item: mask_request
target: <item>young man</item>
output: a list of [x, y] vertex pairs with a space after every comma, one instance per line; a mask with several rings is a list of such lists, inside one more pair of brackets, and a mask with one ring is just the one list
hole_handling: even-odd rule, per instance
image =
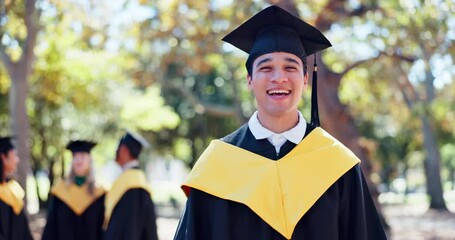
[[31, 240], [32, 238], [24, 208], [24, 203], [23, 199], [25, 195], [24, 191], [18, 183], [10, 178], [15, 171], [20, 160], [19, 159], [10, 137], [0, 137], [0, 240]]
[[92, 141], [78, 140], [69, 142], [66, 148], [72, 152], [72, 161], [70, 174], [65, 181], [60, 181], [52, 188], [51, 193], [52, 198], [49, 204], [47, 220], [42, 237], [43, 240], [75, 240], [79, 239], [90, 240], [95, 240], [102, 239], [102, 227], [104, 216], [104, 209], [105, 191], [102, 187], [96, 186], [95, 182], [93, 166], [93, 161], [90, 155], [90, 151], [97, 144]]
[[[257, 103], [257, 110], [247, 124], [220, 140], [213, 141], [199, 159], [182, 187], [188, 198], [186, 208], [179, 225], [174, 239], [208, 240], [249, 239], [273, 240], [280, 239], [347, 239], [351, 240], [386, 239], [386, 237], [359, 165], [360, 161], [354, 154], [320, 127], [316, 108], [312, 109], [312, 121], [308, 125], [297, 107], [308, 82], [306, 57], [331, 46], [330, 42], [315, 28], [277, 6], [271, 6], [258, 13], [223, 39], [250, 54], [246, 63], [248, 74], [248, 87], [253, 93]], [[314, 97], [313, 107], [318, 106]]]
[[138, 158], [142, 148], [148, 146], [147, 141], [138, 135], [130, 133], [126, 133], [120, 141], [116, 154], [116, 162], [122, 167], [123, 172], [114, 183], [111, 189], [106, 196], [105, 207], [106, 207], [104, 224], [103, 226], [105, 230], [104, 239], [109, 240], [121, 239], [138, 240], [153, 240], [158, 239], [157, 234], [156, 217], [154, 204], [151, 198], [151, 193], [145, 175], [139, 168], [139, 163]]

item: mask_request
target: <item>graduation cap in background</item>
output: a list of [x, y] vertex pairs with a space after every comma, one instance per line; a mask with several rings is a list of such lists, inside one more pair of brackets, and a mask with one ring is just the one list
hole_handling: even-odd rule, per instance
[[9, 152], [10, 150], [15, 149], [14, 145], [12, 143], [12, 136], [9, 136], [5, 137], [0, 137], [0, 153], [5, 154]]
[[4, 154], [8, 153], [11, 149], [15, 149], [14, 145], [12, 144], [12, 140], [10, 140], [14, 137], [8, 136], [6, 137], [0, 137], [0, 153]]
[[66, 149], [67, 149], [74, 153], [77, 152], [85, 152], [90, 153], [91, 150], [97, 143], [89, 141], [83, 140], [77, 140], [75, 141], [70, 141], [66, 147]]
[[146, 148], [150, 147], [150, 145], [147, 140], [138, 134], [130, 131], [127, 131], [125, 135], [121, 138], [119, 145], [120, 145], [124, 144], [130, 151], [131, 155], [137, 158], [141, 152], [142, 148]]
[[[331, 44], [328, 40], [319, 30], [295, 16], [277, 6], [273, 5], [262, 10], [223, 38], [222, 40], [231, 44], [249, 54], [246, 64], [247, 71], [251, 76], [252, 66], [255, 59], [262, 55], [274, 52], [285, 52], [293, 54], [300, 58], [305, 65], [307, 56], [318, 52], [331, 46]], [[312, 85], [312, 96], [311, 123], [316, 126], [320, 125], [319, 120], [317, 100], [317, 73], [316, 56], [315, 58]]]

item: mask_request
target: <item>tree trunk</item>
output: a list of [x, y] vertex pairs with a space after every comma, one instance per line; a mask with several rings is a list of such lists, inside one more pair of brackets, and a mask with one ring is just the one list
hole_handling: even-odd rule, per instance
[[359, 139], [360, 141], [361, 136], [347, 107], [340, 102], [338, 91], [342, 75], [331, 72], [318, 56], [318, 99], [321, 122], [321, 126], [328, 132], [350, 149], [361, 161], [361, 167], [364, 174], [375, 204], [385, 228], [390, 229], [382, 213], [382, 208], [378, 201], [378, 197], [379, 193], [376, 187], [370, 180], [371, 169], [370, 158], [368, 154], [368, 149], [361, 145]]
[[10, 75], [12, 83], [12, 86], [9, 93], [9, 102], [11, 118], [11, 124], [13, 132], [15, 135], [17, 142], [16, 146], [20, 160], [18, 167], [18, 181], [23, 188], [26, 189], [26, 180], [30, 170], [30, 153], [28, 143], [30, 133], [29, 132], [29, 121], [26, 109], [26, 101], [28, 94], [28, 89], [26, 72], [21, 68], [17, 67], [10, 70]]
[[452, 165], [450, 165], [449, 170], [449, 177], [451, 184], [451, 190], [455, 190], [455, 167]]
[[430, 56], [425, 51], [425, 82], [424, 80], [425, 97], [422, 101], [425, 107], [420, 117], [422, 130], [424, 138], [424, 145], [426, 153], [426, 156], [424, 164], [424, 168], [427, 186], [427, 193], [430, 198], [430, 203], [429, 208], [432, 209], [448, 211], [444, 201], [442, 184], [440, 172], [440, 166], [441, 158], [434, 130], [432, 119], [429, 111], [431, 111], [430, 107], [435, 97], [434, 77], [432, 74], [429, 64]]
[[6, 50], [4, 46], [0, 44], [0, 56], [9, 74], [12, 83], [9, 95], [9, 102], [11, 117], [11, 124], [13, 132], [16, 135], [18, 155], [21, 160], [18, 167], [18, 181], [26, 191], [26, 180], [30, 170], [30, 153], [28, 144], [29, 140], [30, 130], [29, 121], [27, 113], [26, 101], [28, 94], [28, 78], [32, 71], [32, 65], [34, 58], [34, 47], [36, 43], [36, 39], [39, 28], [38, 22], [40, 13], [36, 9], [36, 0], [25, 0], [25, 5], [24, 22], [27, 33], [26, 38], [21, 42], [22, 54], [18, 62], [13, 62]]
[[424, 144], [426, 152], [426, 157], [424, 163], [424, 168], [426, 179], [427, 193], [430, 198], [430, 203], [429, 208], [439, 210], [448, 210], [445, 203], [443, 196], [443, 192], [441, 180], [440, 169], [440, 163], [441, 159], [433, 129], [433, 124], [428, 116], [421, 116], [422, 130], [424, 137]]

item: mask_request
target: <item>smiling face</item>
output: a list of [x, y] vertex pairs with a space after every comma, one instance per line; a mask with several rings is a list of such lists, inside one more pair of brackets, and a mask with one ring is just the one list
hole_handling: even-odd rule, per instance
[[257, 104], [259, 119], [291, 119], [297, 117], [297, 108], [302, 96], [303, 91], [307, 86], [307, 75], [304, 74], [304, 66], [301, 59], [292, 54], [283, 52], [275, 52], [262, 55], [253, 61], [252, 76], [248, 76], [248, 88], [253, 91]]

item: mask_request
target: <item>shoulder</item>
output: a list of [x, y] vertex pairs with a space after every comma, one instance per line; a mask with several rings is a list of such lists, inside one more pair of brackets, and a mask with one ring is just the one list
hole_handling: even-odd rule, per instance
[[68, 186], [68, 184], [63, 180], [59, 180], [57, 181], [53, 184], [53, 185], [51, 189], [51, 194], [55, 195], [58, 192], [65, 190]]
[[307, 125], [305, 133], [304, 138], [316, 128], [316, 126], [311, 123], [307, 123]]
[[148, 198], [150, 198], [150, 192], [143, 188], [130, 188], [132, 189], [128, 189], [123, 196], [134, 196], [132, 195], [140, 196], [144, 196]]
[[149, 190], [147, 179], [144, 172], [142, 170], [138, 169], [127, 169], [129, 170], [125, 170], [122, 174], [117, 180], [115, 185], [125, 187], [126, 189], [135, 188], [145, 188], [143, 189]]
[[[142, 188], [131, 188], [133, 189], [128, 189], [121, 197], [119, 201], [119, 205], [126, 204], [131, 204], [131, 202], [138, 203], [145, 203], [152, 202], [150, 192]], [[140, 206], [142, 205], [137, 205]]]
[[250, 131], [247, 123], [246, 123], [230, 134], [222, 138], [221, 140], [225, 142], [233, 145], [238, 146], [247, 138], [249, 138], [249, 135], [252, 135]]

